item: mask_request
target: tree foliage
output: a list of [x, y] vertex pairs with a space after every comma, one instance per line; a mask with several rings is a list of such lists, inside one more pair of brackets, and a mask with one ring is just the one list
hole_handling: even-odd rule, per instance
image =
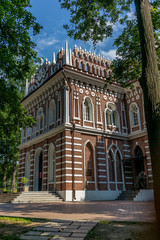
[[29, 8], [31, 7], [30, 0], [1, 0], [0, 5], [0, 124], [0, 155], [1, 167], [14, 161], [15, 158], [18, 158], [18, 149], [17, 147], [20, 142], [20, 129], [26, 125], [31, 126], [35, 121], [29, 116], [27, 112], [21, 104], [21, 100], [24, 95], [25, 82], [33, 68], [33, 63], [36, 62], [37, 56], [36, 58], [37, 53], [34, 49], [36, 45], [31, 39], [30, 34], [36, 35], [40, 32], [41, 26], [36, 22], [36, 18], [30, 13]]

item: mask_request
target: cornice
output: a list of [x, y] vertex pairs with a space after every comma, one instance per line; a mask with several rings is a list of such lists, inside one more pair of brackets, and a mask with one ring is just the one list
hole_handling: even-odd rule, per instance
[[147, 131], [147, 129], [143, 129], [145, 130], [140, 130], [132, 133], [128, 135], [128, 140], [133, 140], [141, 137], [148, 136]]
[[43, 141], [47, 139], [48, 138], [52, 137], [57, 134], [65, 130], [65, 126], [63, 125], [61, 126], [60, 126], [45, 133], [36, 137], [33, 139], [29, 140], [26, 142], [20, 145], [19, 146], [20, 151], [22, 149], [27, 148], [33, 145]]

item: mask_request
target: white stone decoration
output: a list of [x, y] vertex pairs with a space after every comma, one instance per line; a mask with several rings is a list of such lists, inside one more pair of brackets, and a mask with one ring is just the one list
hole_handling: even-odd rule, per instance
[[82, 93], [83, 93], [83, 89], [79, 89], [79, 92]]
[[136, 97], [137, 101], [140, 97], [138, 94]]
[[109, 97], [109, 100], [112, 101], [112, 97]]
[[91, 92], [91, 96], [93, 96], [94, 98], [95, 94], [94, 92], [93, 92]]
[[105, 94], [103, 97], [104, 100], [107, 100], [107, 96]]
[[51, 100], [51, 96], [50, 95], [48, 99]]
[[118, 101], [117, 97], [116, 99], [115, 97], [114, 102], [116, 102], [117, 104]]
[[43, 104], [45, 104], [45, 100], [43, 100]]
[[130, 100], [134, 101], [136, 99], [133, 98]]
[[128, 99], [127, 101], [128, 105], [130, 103], [130, 99]]
[[56, 97], [58, 95], [58, 91], [56, 91], [55, 93]]
[[85, 94], [88, 95], [89, 93], [88, 89], [87, 91], [86, 89]]

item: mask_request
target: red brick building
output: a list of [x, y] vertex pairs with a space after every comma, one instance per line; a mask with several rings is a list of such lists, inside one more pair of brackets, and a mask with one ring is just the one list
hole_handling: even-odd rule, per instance
[[75, 47], [73, 51], [69, 50], [66, 42], [65, 50], [61, 49], [55, 58], [55, 54], [53, 54], [53, 62], [51, 63], [46, 59], [44, 63], [41, 59], [41, 65], [29, 83], [26, 83], [26, 95], [22, 102], [26, 109], [37, 121], [37, 125], [31, 128], [27, 128], [22, 131], [22, 138], [20, 148], [20, 161], [18, 179], [18, 188], [21, 192], [22, 186], [20, 179], [25, 175], [29, 180], [30, 191], [55, 191], [61, 195], [64, 200], [68, 201], [77, 200], [111, 200], [116, 198], [122, 190], [134, 189], [138, 173], [143, 170], [147, 176], [147, 188], [153, 188], [152, 171], [146, 126], [145, 121], [143, 103], [143, 94], [138, 82], [134, 82], [135, 88], [132, 90], [123, 88], [116, 83], [105, 87], [105, 79], [111, 72], [110, 66], [111, 62], [105, 58]]

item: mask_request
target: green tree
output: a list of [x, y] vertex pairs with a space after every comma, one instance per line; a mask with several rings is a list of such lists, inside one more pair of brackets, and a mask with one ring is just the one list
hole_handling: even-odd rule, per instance
[[[98, 41], [103, 41], [103, 39], [112, 35], [113, 26], [118, 20], [121, 24], [125, 22], [127, 18], [127, 13], [131, 11], [131, 4], [134, 3], [136, 11], [136, 18], [135, 20], [138, 27], [138, 35], [136, 35], [137, 31], [134, 27], [135, 33], [132, 39], [128, 39], [124, 38], [121, 43], [121, 47], [125, 40], [126, 42], [125, 50], [128, 46], [134, 46], [133, 38], [135, 38], [137, 44], [134, 53], [138, 52], [138, 58], [137, 55], [133, 55], [134, 59], [130, 59], [131, 55], [127, 56], [127, 51], [125, 59], [132, 72], [125, 69], [123, 59], [117, 62], [117, 70], [124, 69], [123, 73], [125, 77], [126, 81], [137, 76], [143, 91], [144, 97], [144, 104], [146, 120], [147, 125], [153, 172], [155, 203], [157, 222], [158, 230], [159, 232], [160, 220], [160, 190], [159, 186], [160, 178], [160, 154], [159, 150], [160, 142], [160, 83], [158, 67], [158, 63], [154, 37], [153, 26], [158, 28], [160, 10], [159, 12], [160, 4], [160, 0], [152, 0], [153, 8], [148, 0], [76, 0], [78, 1], [70, 0], [59, 0], [61, 7], [69, 10], [71, 14], [70, 26], [66, 25], [64, 26], [68, 33], [68, 35], [76, 39], [80, 39], [85, 41], [92, 40], [94, 45], [96, 45]], [[152, 23], [151, 12], [156, 11], [153, 16], [154, 26]], [[133, 71], [132, 68], [137, 67]], [[129, 21], [128, 23], [128, 29], [129, 27]], [[126, 73], [129, 72], [129, 75]]]
[[[3, 164], [5, 170], [4, 173], [4, 183], [6, 178], [7, 173], [5, 173], [10, 163], [15, 166], [17, 161], [18, 151], [17, 147], [20, 142], [20, 128], [27, 126], [31, 126], [34, 122], [27, 112], [21, 104], [21, 100], [24, 95], [25, 82], [34, 68], [32, 63], [36, 62], [37, 58], [37, 54], [34, 49], [36, 45], [31, 39], [30, 34], [36, 35], [40, 32], [41, 26], [36, 22], [36, 18], [30, 13], [29, 8], [31, 7], [30, 0], [1, 0], [0, 5], [0, 124], [0, 159]], [[13, 186], [15, 182], [12, 180]]]

